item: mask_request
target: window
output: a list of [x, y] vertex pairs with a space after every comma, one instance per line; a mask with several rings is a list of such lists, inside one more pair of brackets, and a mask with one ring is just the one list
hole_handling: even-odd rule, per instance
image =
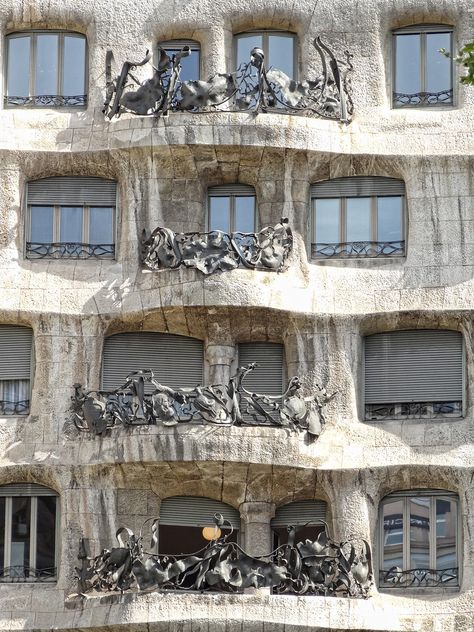
[[27, 224], [26, 257], [31, 258], [113, 258], [115, 253], [115, 232], [116, 182], [100, 178], [88, 177], [53, 177], [29, 182], [27, 186]]
[[180, 80], [183, 81], [200, 80], [200, 45], [198, 42], [191, 40], [171, 40], [159, 43], [159, 48], [165, 51], [170, 58], [179, 53], [186, 47], [189, 48], [190, 53], [187, 57], [182, 57], [180, 62], [181, 66]]
[[30, 388], [32, 344], [32, 330], [26, 327], [5, 325], [0, 325], [0, 416], [13, 415], [28, 415], [30, 407]]
[[311, 188], [312, 205], [311, 258], [343, 257], [379, 257], [400, 256], [405, 253], [405, 196], [405, 189], [403, 181], [391, 178], [379, 177], [352, 177], [329, 180], [315, 184]]
[[249, 62], [251, 50], [256, 47], [263, 49], [266, 69], [273, 67], [282, 71], [290, 78], [296, 79], [297, 75], [296, 42], [296, 35], [291, 33], [280, 31], [256, 31], [252, 32], [242, 33], [235, 36], [235, 52], [236, 68]]
[[271, 522], [271, 526], [274, 537], [274, 549], [288, 542], [289, 533], [287, 527], [291, 525], [296, 528], [297, 537], [295, 542], [303, 542], [307, 539], [315, 541], [318, 536], [325, 528], [324, 524], [327, 519], [327, 506], [326, 502], [319, 500], [305, 500], [286, 504], [277, 508], [275, 515]]
[[463, 395], [463, 345], [462, 336], [459, 332], [446, 330], [409, 330], [375, 334], [365, 338], [365, 419], [437, 417], [461, 416]]
[[[159, 525], [159, 540], [158, 549], [160, 554], [175, 555], [194, 553], [205, 547], [209, 540], [209, 536], [202, 530], [207, 527], [211, 538], [219, 538], [219, 532], [215, 530], [214, 515], [219, 512], [231, 524], [234, 530], [228, 541], [236, 542], [240, 526], [240, 516], [238, 511], [225, 503], [207, 498], [182, 496], [166, 498], [161, 502]], [[227, 524], [220, 528], [223, 535], [231, 529]]]
[[87, 49], [85, 36], [77, 33], [46, 31], [29, 31], [10, 34], [6, 39], [7, 58], [6, 73], [5, 106], [56, 107], [60, 106], [75, 107], [84, 107], [87, 103], [86, 83], [87, 63]]
[[393, 107], [417, 106], [422, 107], [434, 105], [453, 105], [453, 69], [452, 60], [441, 53], [439, 49], [444, 49], [451, 54], [453, 50], [452, 35], [452, 27], [441, 25], [431, 25], [427, 24], [406, 27], [393, 32]]
[[415, 490], [391, 494], [382, 500], [380, 512], [380, 557], [381, 561], [380, 576], [380, 587], [405, 588], [459, 586], [458, 499], [457, 495], [448, 492], [432, 490]]
[[[202, 341], [189, 337], [163, 333], [147, 332], [119, 333], [105, 339], [104, 343], [102, 377], [102, 389], [107, 390], [115, 390], [125, 383], [127, 375], [134, 371], [152, 369], [157, 381], [172, 388], [194, 387], [203, 383], [203, 360], [204, 354]], [[146, 383], [145, 390], [149, 392], [154, 389], [151, 384]]]
[[226, 233], [240, 232], [245, 233], [253, 233], [256, 229], [256, 211], [255, 192], [253, 187], [244, 185], [232, 185], [230, 186], [219, 186], [208, 189], [209, 217], [209, 231], [222, 231]]
[[58, 530], [58, 494], [52, 490], [37, 484], [13, 484], [0, 487], [0, 578], [5, 581], [22, 581], [51, 580], [56, 578], [57, 556], [56, 534]]

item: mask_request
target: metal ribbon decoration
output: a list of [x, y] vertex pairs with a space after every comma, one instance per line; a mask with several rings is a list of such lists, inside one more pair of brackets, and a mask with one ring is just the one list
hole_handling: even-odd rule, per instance
[[353, 104], [351, 99], [349, 74], [352, 70], [351, 55], [345, 50], [344, 61], [337, 59], [333, 52], [318, 37], [312, 43], [319, 55], [322, 72], [312, 80], [296, 81], [277, 68], [266, 69], [263, 50], [257, 47], [252, 49], [249, 62], [239, 66], [235, 72], [227, 74], [221, 73], [214, 75], [206, 81], [200, 80], [180, 81], [181, 59], [192, 53], [187, 45], [178, 53], [170, 56], [161, 48], [157, 67], [153, 67], [153, 76], [142, 83], [132, 75], [132, 71], [147, 64], [151, 58], [149, 50], [141, 62], [126, 61], [117, 77], [112, 79], [112, 50], [106, 53], [106, 96], [103, 110], [109, 120], [125, 111], [140, 115], [160, 116], [172, 111], [208, 112], [215, 111], [250, 111], [256, 113], [269, 112], [313, 115], [348, 123], [353, 115]]
[[[295, 431], [302, 430], [314, 437], [318, 437], [325, 422], [324, 407], [336, 394], [328, 395], [326, 389], [318, 387], [317, 393], [306, 398], [299, 394], [301, 385], [297, 376], [291, 379], [285, 392], [277, 396], [271, 396], [248, 391], [243, 384], [245, 377], [257, 367], [255, 363], [239, 369], [226, 385], [197, 386], [193, 388], [174, 389], [156, 382], [152, 370], [142, 370], [131, 373], [122, 387], [113, 391], [84, 391], [79, 383], [74, 385], [75, 391], [72, 401], [73, 423], [79, 431], [100, 435], [110, 429], [123, 426], [128, 427], [146, 425], [174, 426], [180, 423], [196, 422], [227, 426], [236, 425], [280, 427]], [[145, 394], [145, 383], [152, 384], [154, 391], [149, 394]]]
[[387, 570], [380, 570], [379, 575], [381, 585], [389, 587], [400, 588], [457, 586], [459, 582], [458, 567], [453, 567], [441, 570], [421, 568], [417, 569], [403, 570], [395, 566]]
[[144, 231], [142, 239], [142, 261], [145, 266], [153, 270], [166, 268], [175, 269], [181, 266], [196, 268], [204, 274], [209, 275], [219, 270], [224, 271], [231, 270], [241, 266], [251, 269], [259, 269], [281, 271], [285, 269], [285, 265], [292, 248], [293, 238], [287, 219], [283, 218], [280, 223], [272, 227], [267, 227], [256, 233], [246, 233], [236, 232], [228, 234], [221, 231], [176, 233], [166, 228], [157, 228], [149, 235]]
[[[119, 547], [104, 550], [97, 557], [89, 557], [85, 541], [81, 540], [78, 558], [81, 562], [81, 568], [76, 568], [79, 593], [143, 590], [151, 591], [168, 590], [190, 590], [238, 593], [247, 588], [272, 588], [274, 594], [315, 595], [367, 598], [373, 582], [370, 545], [363, 539], [339, 543], [330, 538], [326, 524], [321, 521], [323, 528], [315, 540], [295, 543], [297, 533], [295, 527], [288, 527], [289, 535], [288, 543], [280, 546], [268, 555], [259, 557], [249, 556], [237, 543], [229, 541], [233, 526], [219, 514], [214, 514], [215, 527], [231, 527], [225, 535], [209, 543], [206, 547], [191, 555], [162, 555], [145, 551], [143, 545], [142, 529], [137, 537], [130, 529], [122, 527], [116, 532]], [[153, 521], [152, 547], [158, 548], [158, 525]], [[215, 533], [222, 533], [219, 528]]]

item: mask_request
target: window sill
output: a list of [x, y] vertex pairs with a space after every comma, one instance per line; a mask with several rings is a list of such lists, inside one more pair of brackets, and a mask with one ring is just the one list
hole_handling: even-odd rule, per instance
[[400, 255], [398, 256], [379, 256], [375, 257], [365, 256], [337, 256], [316, 258], [312, 258], [309, 260], [311, 264], [324, 267], [328, 266], [341, 267], [346, 267], [365, 268], [377, 266], [389, 266], [398, 267], [406, 261], [406, 255]]

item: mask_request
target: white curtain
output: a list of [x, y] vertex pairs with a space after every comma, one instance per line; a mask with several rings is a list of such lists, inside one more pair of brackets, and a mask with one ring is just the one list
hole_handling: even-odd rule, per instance
[[0, 415], [7, 415], [26, 414], [29, 410], [29, 392], [30, 380], [0, 380]]

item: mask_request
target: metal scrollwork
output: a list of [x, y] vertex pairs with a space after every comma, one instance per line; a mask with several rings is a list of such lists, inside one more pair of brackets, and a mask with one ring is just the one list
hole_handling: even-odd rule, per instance
[[403, 256], [405, 252], [405, 241], [378, 242], [366, 241], [358, 241], [356, 242], [328, 243], [317, 243], [311, 244], [311, 257], [316, 258], [347, 257], [380, 257]]
[[453, 89], [450, 89], [438, 92], [422, 92], [410, 94], [402, 93], [393, 93], [394, 104], [396, 107], [413, 106], [423, 106], [452, 104], [453, 100]]
[[349, 74], [352, 70], [351, 55], [345, 50], [344, 60], [338, 59], [319, 37], [312, 41], [321, 61], [321, 73], [312, 80], [296, 81], [280, 70], [272, 67], [266, 68], [263, 50], [256, 47], [251, 50], [249, 62], [239, 66], [235, 72], [227, 74], [216, 74], [206, 81], [198, 80], [181, 81], [180, 76], [182, 58], [193, 53], [186, 45], [179, 53], [170, 56], [161, 48], [157, 67], [153, 66], [153, 76], [142, 83], [132, 74], [135, 69], [150, 63], [151, 56], [148, 50], [142, 62], [124, 62], [120, 74], [112, 79], [112, 52], [108, 51], [106, 59], [106, 96], [103, 112], [111, 119], [125, 111], [140, 115], [162, 116], [171, 111], [209, 112], [214, 111], [250, 111], [256, 113], [271, 112], [313, 115], [349, 123], [353, 113], [353, 104], [351, 99]]
[[[363, 539], [337, 543], [329, 537], [326, 523], [321, 522], [322, 530], [314, 541], [296, 542], [297, 530], [293, 527], [288, 527], [289, 535], [288, 543], [280, 546], [268, 555], [259, 557], [248, 555], [237, 543], [228, 540], [233, 531], [231, 525], [219, 513], [213, 517], [217, 534], [227, 532], [194, 554], [174, 556], [151, 553], [144, 550], [142, 533], [137, 536], [129, 529], [122, 527], [116, 532], [119, 547], [104, 550], [94, 558], [88, 555], [85, 542], [81, 540], [78, 558], [81, 562], [81, 568], [77, 568], [79, 593], [143, 590], [153, 591], [166, 590], [190, 590], [238, 593], [247, 588], [272, 588], [275, 594], [314, 595], [342, 597], [368, 597], [373, 582], [370, 545]], [[158, 548], [158, 523], [153, 521], [151, 546]]]
[[204, 233], [193, 232], [185, 233], [175, 233], [169, 229], [159, 227], [149, 235], [144, 231], [142, 242], [142, 260], [144, 265], [153, 270], [168, 268], [175, 269], [181, 266], [196, 268], [204, 274], [209, 275], [219, 270], [224, 271], [231, 270], [241, 266], [251, 269], [257, 269], [281, 271], [285, 269], [285, 265], [292, 248], [293, 241], [292, 232], [288, 225], [288, 221], [285, 217], [281, 222], [273, 227], [267, 227], [256, 233], [246, 233], [236, 232], [229, 234], [217, 230]]
[[418, 569], [402, 570], [398, 567], [393, 567], [388, 570], [380, 570], [379, 575], [381, 585], [397, 588], [430, 587], [457, 586], [459, 581], [458, 572], [458, 568], [456, 567], [440, 570], [422, 568]]
[[28, 258], [75, 258], [79, 259], [92, 258], [110, 258], [114, 256], [115, 248], [114, 244], [89, 244], [77, 242], [43, 243], [37, 243], [27, 242], [26, 247], [26, 253]]
[[[226, 385], [197, 386], [193, 388], [174, 389], [156, 382], [152, 371], [144, 370], [131, 373], [122, 387], [113, 391], [84, 391], [81, 385], [76, 384], [72, 403], [73, 423], [79, 431], [100, 435], [112, 428], [151, 425], [175, 426], [180, 423], [192, 422], [207, 423], [227, 426], [235, 425], [281, 427], [294, 431], [301, 430], [314, 437], [318, 437], [325, 422], [324, 407], [336, 394], [329, 395], [324, 387], [319, 389], [313, 396], [304, 397], [300, 394], [301, 384], [297, 376], [291, 379], [285, 392], [277, 397], [252, 392], [246, 389], [243, 383], [246, 376], [255, 369], [256, 363], [239, 369]], [[153, 392], [145, 395], [145, 383], [153, 385]]]
[[4, 97], [4, 102], [6, 107], [10, 106], [59, 107], [85, 107], [87, 104], [87, 95], [74, 95], [70, 96], [66, 95], [49, 95], [27, 96], [17, 96], [9, 95]]

